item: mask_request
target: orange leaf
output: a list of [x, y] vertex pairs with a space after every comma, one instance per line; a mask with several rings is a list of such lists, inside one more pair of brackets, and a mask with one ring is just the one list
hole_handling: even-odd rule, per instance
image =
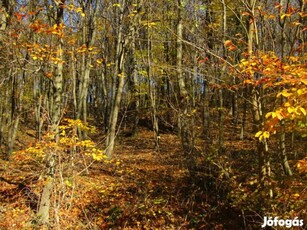
[[232, 44], [233, 45], [229, 46], [228, 50], [231, 51], [233, 51], [237, 49], [237, 47], [236, 46]]
[[233, 44], [231, 40], [227, 40], [224, 42], [224, 46], [229, 47], [227, 46], [232, 46]]

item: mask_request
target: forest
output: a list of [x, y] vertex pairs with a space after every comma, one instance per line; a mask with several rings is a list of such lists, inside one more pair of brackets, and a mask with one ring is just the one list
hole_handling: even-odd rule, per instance
[[269, 229], [306, 229], [307, 218], [307, 0], [67, 0], [1, 0], [0, 5], [0, 230], [27, 229], [195, 229], [236, 230]]

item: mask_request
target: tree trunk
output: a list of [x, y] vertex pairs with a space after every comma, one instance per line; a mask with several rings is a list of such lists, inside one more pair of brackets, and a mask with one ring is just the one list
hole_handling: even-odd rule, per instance
[[[289, 164], [286, 149], [286, 137], [284, 125], [284, 121], [280, 121], [281, 128], [281, 132], [279, 138], [279, 145], [280, 155], [284, 172], [287, 175], [292, 176], [293, 174]], [[281, 60], [284, 60], [285, 50], [285, 31], [284, 33], [286, 19], [280, 19], [281, 35]], [[288, 9], [289, 0], [281, 0], [280, 2], [281, 6], [280, 9], [280, 13], [281, 15], [285, 13], [286, 13], [287, 7]], [[283, 102], [284, 104], [284, 99], [282, 95], [281, 97], [280, 103], [282, 107]]]
[[[125, 80], [124, 69], [124, 58], [126, 51], [125, 43], [126, 41], [123, 35], [123, 16], [124, 12], [123, 11], [125, 7], [125, 0], [122, 0], [120, 5], [122, 9], [119, 9], [118, 30], [117, 35], [115, 61], [114, 75], [113, 90], [115, 97], [110, 97], [113, 101], [111, 108], [108, 127], [107, 133], [106, 146], [106, 154], [109, 160], [112, 158], [115, 143], [116, 131], [116, 126], [118, 118], [118, 115], [120, 107], [122, 95]], [[119, 81], [116, 88], [116, 83], [117, 79]]]
[[[224, 105], [223, 90], [221, 86], [218, 90], [219, 106], [218, 105], [219, 116], [218, 123], [219, 127], [219, 131], [218, 148], [220, 153], [223, 153], [224, 151]], [[224, 44], [226, 40], [227, 26], [227, 12], [226, 10], [227, 8], [225, 0], [222, 0], [223, 11], [222, 26], [223, 42]], [[222, 68], [222, 71], [220, 75], [220, 77], [222, 80], [226, 73], [226, 67], [225, 64]], [[227, 55], [225, 47], [223, 47], [222, 52], [223, 52], [221, 56], [224, 57], [228, 56]]]
[[[154, 77], [153, 75], [152, 77], [152, 71], [151, 67], [152, 63], [151, 64], [152, 56], [152, 36], [150, 27], [148, 27], [147, 30], [147, 72], [148, 82], [149, 94], [151, 109], [152, 122], [154, 134], [155, 144], [155, 149], [159, 151], [160, 138], [159, 131], [159, 127], [157, 114], [157, 110], [156, 83]], [[152, 19], [148, 19], [149, 22]], [[147, 15], [150, 15], [150, 11], [149, 14]]]
[[210, 141], [210, 114], [209, 101], [210, 99], [209, 94], [209, 90], [207, 85], [207, 81], [205, 78], [203, 81], [203, 94], [202, 98], [203, 104], [203, 116], [202, 114], [203, 122], [202, 120], [203, 126], [203, 134], [206, 141]]
[[[47, 161], [47, 167], [48, 171], [45, 180], [45, 185], [44, 185], [39, 204], [39, 207], [37, 215], [39, 224], [45, 226], [49, 226], [49, 218], [51, 197], [51, 193], [54, 185], [54, 180], [55, 164], [56, 152], [49, 154]], [[53, 104], [51, 114], [52, 112], [52, 118], [51, 131], [54, 135], [54, 140], [57, 144], [59, 140], [59, 130], [58, 126], [61, 119], [62, 101], [63, 76], [63, 63], [60, 61], [57, 63], [56, 73], [53, 80]], [[58, 6], [56, 22], [59, 27], [63, 21], [63, 8], [64, 0], [62, 0], [62, 3]], [[57, 54], [57, 58], [63, 61], [63, 39], [58, 37]]]
[[134, 100], [133, 105], [133, 115], [134, 119], [132, 131], [132, 136], [134, 136], [136, 135], [138, 131], [139, 115], [139, 111], [140, 103], [139, 96], [138, 77], [137, 79], [138, 72], [137, 65], [137, 61], [135, 57], [136, 45], [136, 30], [135, 26], [137, 25], [133, 25], [132, 28], [132, 46], [131, 50], [132, 62], [133, 69], [132, 70], [132, 84], [133, 100]]
[[[269, 196], [272, 197], [273, 193], [271, 186], [270, 179], [270, 165], [267, 140], [264, 137], [261, 141], [257, 138], [256, 143], [257, 141], [257, 148], [259, 168], [259, 176], [260, 188], [269, 190]], [[263, 110], [262, 106], [263, 92], [260, 85], [259, 87], [254, 86], [251, 93], [252, 107], [253, 116], [254, 124], [253, 131], [255, 132], [261, 130], [263, 126]], [[249, 21], [248, 34], [248, 50], [249, 58], [253, 53], [254, 43], [254, 39], [256, 39], [256, 47], [258, 44], [257, 29], [255, 25], [256, 23], [254, 18], [255, 8], [257, 0], [249, 0], [249, 11], [252, 15]], [[255, 75], [255, 78], [258, 78], [260, 76]]]
[[121, 100], [125, 78], [124, 76], [120, 76], [119, 79], [116, 96], [115, 98], [115, 102], [114, 102], [109, 123], [110, 123], [107, 136], [107, 141], [106, 146], [107, 144], [106, 150], [106, 154], [109, 160], [110, 158], [111, 160], [113, 152], [115, 143], [116, 131], [116, 126], [118, 118], [118, 116]]
[[190, 118], [188, 112], [190, 100], [189, 99], [189, 95], [187, 91], [185, 82], [182, 69], [183, 51], [183, 43], [182, 45], [183, 37], [183, 13], [184, 4], [183, 0], [178, 0], [177, 4], [177, 15], [178, 19], [177, 24], [177, 48], [176, 61], [177, 75], [179, 87], [180, 100], [179, 101], [179, 108], [178, 123], [181, 140], [183, 147], [184, 152], [188, 154], [192, 154], [193, 148], [193, 144], [191, 130], [192, 128], [190, 122]]
[[[85, 52], [82, 54], [81, 71], [80, 82], [78, 94], [77, 115], [77, 119], [81, 119], [85, 122], [87, 122], [87, 106], [89, 82], [90, 81], [91, 65], [92, 65], [90, 55]], [[96, 39], [96, 33], [97, 27], [96, 23], [97, 19], [98, 8], [97, 4], [93, 4], [90, 6], [94, 6], [94, 12], [90, 9], [86, 9], [86, 1], [83, 1], [82, 4], [83, 11], [86, 12], [86, 17], [83, 17], [82, 28], [82, 45], [86, 46], [87, 49], [91, 48], [94, 44]]]

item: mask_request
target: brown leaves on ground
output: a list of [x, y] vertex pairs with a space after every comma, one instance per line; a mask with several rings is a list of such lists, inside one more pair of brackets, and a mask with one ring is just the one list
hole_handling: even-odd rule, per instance
[[[66, 171], [72, 168], [63, 168], [63, 172], [58, 172], [52, 198], [51, 224], [66, 229], [233, 229], [243, 224], [242, 214], [239, 208], [244, 204], [248, 207], [254, 208], [256, 198], [257, 164], [253, 145], [250, 141], [226, 140], [225, 147], [230, 150], [219, 156], [214, 149], [206, 149], [206, 153], [199, 153], [195, 160], [195, 168], [188, 170], [186, 162], [190, 159], [182, 153], [180, 141], [176, 135], [162, 133], [160, 151], [155, 151], [153, 133], [143, 129], [137, 137], [119, 137], [115, 155], [111, 161], [92, 162], [91, 157], [85, 158], [78, 163], [73, 177], [65, 177]], [[40, 193], [43, 187], [44, 183], [41, 177], [44, 171], [44, 166], [30, 158], [22, 160], [0, 161], [0, 229], [36, 229], [36, 211]], [[302, 184], [293, 184], [300, 179], [291, 181], [289, 185], [280, 185], [276, 183], [276, 202], [285, 203], [299, 210], [303, 207]]]
[[[197, 189], [190, 179], [190, 174], [183, 164], [185, 156], [182, 154], [180, 142], [177, 136], [169, 134], [161, 134], [161, 147], [159, 152], [154, 149], [154, 141], [152, 131], [143, 131], [136, 137], [120, 139], [114, 158], [110, 161], [94, 162], [88, 170], [81, 170], [87, 164], [79, 164], [80, 169], [73, 178], [56, 179], [57, 183], [51, 202], [58, 205], [57, 213], [52, 212], [51, 216], [54, 220], [57, 214], [60, 218], [58, 223], [52, 222], [51, 224], [63, 226], [67, 229], [107, 229], [111, 228], [122, 229], [189, 229], [206, 227], [206, 220], [210, 216], [211, 208], [208, 202], [209, 197], [204, 192]], [[1, 200], [0, 207], [0, 229], [35, 229], [35, 220], [36, 208], [33, 204], [38, 202], [40, 192], [43, 186], [43, 181], [38, 175], [43, 172], [43, 167], [29, 158], [28, 161], [11, 161], [1, 164], [1, 177], [8, 178], [0, 181], [1, 185], [0, 196]], [[30, 192], [25, 193], [25, 189]], [[32, 198], [27, 197], [32, 194]]]

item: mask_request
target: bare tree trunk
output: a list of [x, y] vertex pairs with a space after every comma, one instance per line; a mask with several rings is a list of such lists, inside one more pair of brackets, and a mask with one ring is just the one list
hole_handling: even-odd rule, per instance
[[208, 87], [207, 84], [208, 84], [206, 79], [204, 79], [203, 84], [203, 94], [202, 98], [203, 104], [203, 116], [202, 114], [203, 122], [202, 120], [203, 126], [203, 134], [205, 138], [205, 140], [209, 141], [210, 139], [210, 115], [209, 100], [210, 100]]
[[132, 131], [132, 135], [134, 136], [136, 135], [138, 131], [139, 115], [139, 109], [140, 105], [139, 92], [138, 81], [137, 74], [138, 76], [137, 61], [135, 60], [136, 42], [136, 25], [133, 25], [132, 28], [132, 46], [131, 51], [133, 69], [132, 70], [132, 89], [134, 96], [133, 101], [134, 99], [133, 106], [133, 111], [134, 121]]
[[[110, 118], [110, 126], [108, 130], [107, 142], [106, 145], [107, 145], [106, 152], [108, 159], [111, 159], [112, 157], [113, 152], [115, 143], [116, 131], [116, 126], [118, 118], [118, 116], [121, 100], [125, 78], [124, 76], [120, 76], [119, 79], [116, 95], [115, 100], [111, 113], [112, 114]], [[118, 68], [121, 69], [122, 69], [122, 67]]]
[[247, 100], [247, 94], [248, 88], [246, 87], [244, 87], [242, 94], [244, 102], [243, 100], [243, 107], [241, 125], [240, 136], [240, 140], [244, 140], [244, 137], [246, 125], [247, 108], [248, 105]]
[[[90, 79], [91, 67], [91, 59], [88, 53], [84, 52], [82, 55], [81, 70], [80, 82], [78, 94], [78, 101], [77, 108], [78, 106], [77, 115], [77, 119], [82, 119], [85, 123], [87, 120], [87, 100], [89, 83]], [[86, 17], [83, 17], [82, 28], [82, 43], [87, 49], [91, 48], [94, 44], [96, 39], [96, 35], [97, 27], [96, 25], [98, 9], [99, 8], [97, 4], [89, 4], [89, 9], [86, 8], [86, 1], [83, 1], [82, 4], [83, 11], [86, 12]], [[92, 11], [92, 7], [94, 7], [94, 11]]]
[[[118, 115], [120, 107], [122, 95], [125, 80], [124, 69], [124, 58], [126, 50], [125, 43], [127, 41], [123, 36], [123, 16], [124, 12], [123, 11], [125, 7], [125, 0], [122, 0], [120, 5], [122, 9], [119, 9], [118, 30], [117, 35], [115, 61], [114, 76], [115, 82], [113, 82], [113, 89], [115, 97], [112, 97], [113, 102], [111, 108], [108, 127], [107, 133], [106, 146], [106, 154], [109, 159], [112, 158], [115, 143], [116, 131], [116, 126], [118, 118]], [[116, 79], [119, 81], [116, 88]]]
[[183, 147], [185, 153], [192, 154], [194, 146], [193, 145], [191, 130], [189, 112], [188, 112], [190, 100], [189, 95], [187, 90], [184, 78], [182, 69], [183, 51], [183, 46], [182, 42], [183, 38], [183, 12], [184, 4], [183, 0], [177, 0], [177, 15], [178, 19], [177, 24], [177, 48], [176, 63], [177, 73], [179, 88], [180, 97], [179, 106], [178, 124], [180, 132], [180, 135]]
[[[152, 56], [152, 36], [150, 28], [148, 26], [147, 31], [147, 69], [148, 81], [149, 95], [151, 106], [151, 112], [153, 129], [154, 133], [155, 145], [155, 149], [159, 151], [160, 138], [159, 131], [159, 127], [157, 114], [156, 85], [154, 78], [154, 76], [152, 76], [152, 71], [151, 67], [152, 63], [151, 64]], [[148, 19], [149, 22], [152, 19]], [[151, 11], [149, 14], [150, 15]]]
[[[286, 149], [286, 137], [284, 123], [283, 119], [280, 123], [281, 127], [281, 130], [279, 138], [279, 145], [280, 155], [284, 172], [287, 175], [292, 176], [293, 174], [289, 164]], [[284, 60], [285, 46], [285, 27], [286, 19], [280, 19], [281, 35], [281, 59]], [[288, 8], [289, 0], [280, 0], [281, 7], [280, 8], [280, 14], [285, 14]], [[280, 100], [281, 105], [284, 103], [284, 99], [282, 95], [281, 98], [281, 102]]]
[[[9, 128], [8, 141], [8, 147], [7, 158], [9, 159], [11, 154], [12, 154], [18, 130], [22, 107], [22, 102], [21, 102], [23, 95], [24, 87], [22, 87], [22, 83], [19, 82], [23, 80], [21, 80], [14, 76], [12, 76], [12, 85], [11, 106], [11, 123]], [[25, 74], [25, 71], [23, 71], [23, 74]], [[19, 91], [18, 93], [18, 89], [20, 89]]]
[[110, 110], [109, 103], [109, 96], [107, 91], [107, 87], [106, 72], [103, 70], [102, 69], [101, 76], [101, 82], [103, 101], [102, 100], [103, 115], [102, 113], [103, 119], [104, 131], [107, 131], [109, 110]]
[[[218, 89], [219, 107], [218, 109], [219, 113], [219, 118], [218, 123], [219, 127], [219, 131], [218, 148], [220, 153], [223, 153], [224, 151], [224, 106], [223, 91], [222, 87]], [[227, 7], [225, 1], [226, 0], [222, 0], [223, 11], [222, 26], [223, 40], [223, 44], [226, 40], [227, 24], [227, 10], [226, 12]], [[224, 75], [225, 77], [226, 71], [226, 67], [225, 64], [222, 68], [222, 71], [220, 76], [222, 79]], [[222, 57], [226, 57], [226, 50], [223, 46]]]

